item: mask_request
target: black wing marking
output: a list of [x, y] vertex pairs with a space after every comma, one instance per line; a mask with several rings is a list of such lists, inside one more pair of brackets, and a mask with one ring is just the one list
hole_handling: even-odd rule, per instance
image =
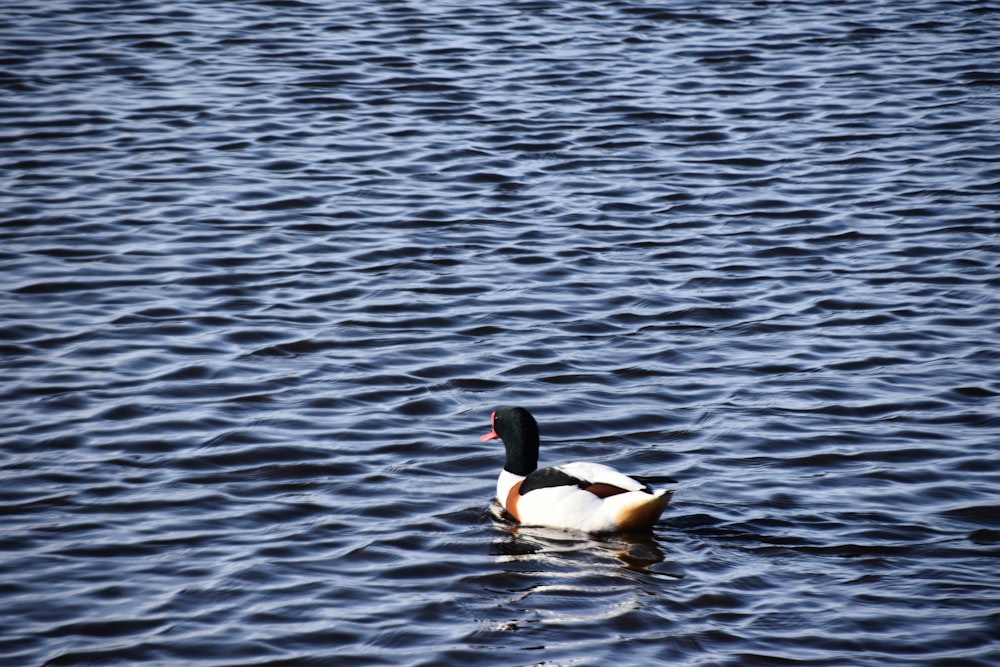
[[551, 467], [536, 470], [529, 474], [522, 482], [519, 491], [519, 495], [524, 495], [533, 490], [537, 489], [564, 486], [576, 486], [582, 488], [586, 488], [591, 483], [568, 474], [557, 468]]
[[652, 485], [678, 484], [677, 479], [665, 476], [656, 476], [650, 475], [638, 476], [634, 476], [632, 478], [644, 485], [648, 490]]

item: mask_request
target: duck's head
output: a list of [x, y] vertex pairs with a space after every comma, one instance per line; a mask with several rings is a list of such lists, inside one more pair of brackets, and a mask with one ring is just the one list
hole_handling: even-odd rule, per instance
[[491, 431], [480, 437], [484, 441], [500, 438], [504, 442], [506, 453], [505, 469], [517, 475], [526, 476], [537, 468], [539, 444], [539, 435], [537, 423], [532, 415], [526, 409], [519, 407], [504, 407], [493, 412], [491, 416]]

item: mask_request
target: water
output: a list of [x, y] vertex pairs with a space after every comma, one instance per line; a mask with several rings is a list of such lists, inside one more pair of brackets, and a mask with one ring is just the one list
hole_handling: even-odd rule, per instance
[[[1, 11], [0, 222], [2, 384], [0, 478], [0, 662], [6, 665], [600, 665], [1000, 665], [1000, 346], [1000, 112], [1000, 6], [986, 2], [647, 3], [636, 0], [542, 2], [287, 2], [52, 2], [6, 5]], [[528, 406], [542, 423], [543, 463], [594, 459], [630, 473], [677, 479], [677, 496], [652, 535], [603, 538], [507, 525], [490, 503], [502, 454], [496, 442], [480, 443], [493, 408], [507, 403]]]

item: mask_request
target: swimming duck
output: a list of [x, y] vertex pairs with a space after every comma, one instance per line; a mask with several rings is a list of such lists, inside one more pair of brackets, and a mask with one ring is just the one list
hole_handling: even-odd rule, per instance
[[656, 490], [605, 465], [595, 463], [577, 462], [538, 469], [539, 435], [537, 423], [528, 410], [520, 407], [504, 407], [491, 414], [491, 431], [480, 437], [482, 441], [502, 439], [506, 452], [505, 463], [497, 482], [497, 500], [514, 520], [522, 524], [579, 530], [593, 533], [642, 531], [650, 529], [668, 505], [673, 492], [665, 489]]

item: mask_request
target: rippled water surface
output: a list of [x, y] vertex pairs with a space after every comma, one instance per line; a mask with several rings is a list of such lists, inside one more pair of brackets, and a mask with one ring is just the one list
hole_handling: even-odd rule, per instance
[[[0, 662], [6, 665], [935, 665], [1000, 665], [1000, 6], [989, 1], [653, 2], [630, 0], [495, 2], [71, 2], [4, 3], [0, 25], [0, 223], [2, 395], [0, 406]], [[542, 423], [543, 463], [590, 459], [677, 484], [673, 503], [651, 535], [593, 536], [510, 526], [490, 504], [503, 453], [496, 442], [480, 443], [492, 409], [505, 403], [528, 406]]]

